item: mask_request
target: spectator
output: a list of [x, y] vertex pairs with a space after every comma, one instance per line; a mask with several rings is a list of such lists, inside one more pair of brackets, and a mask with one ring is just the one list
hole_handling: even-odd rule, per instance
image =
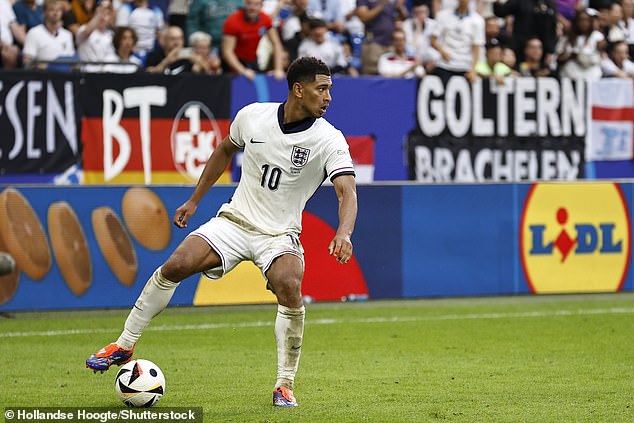
[[332, 73], [346, 73], [354, 76], [358, 76], [357, 70], [350, 66], [345, 57], [343, 47], [334, 36], [329, 34], [327, 24], [324, 20], [318, 19], [312, 19], [310, 22], [310, 33], [309, 37], [303, 40], [299, 47], [298, 54], [299, 57], [310, 56], [319, 58], [329, 67]]
[[191, 34], [188, 40], [192, 50], [192, 55], [194, 58], [194, 62], [193, 73], [219, 74], [222, 73], [221, 63], [220, 58], [211, 52], [211, 36], [205, 32], [199, 31]]
[[431, 38], [436, 22], [429, 17], [429, 7], [425, 4], [421, 3], [414, 6], [412, 10], [412, 17], [403, 22], [403, 30], [406, 38], [407, 48], [411, 50], [415, 58], [421, 61], [427, 72], [432, 72], [436, 62], [441, 59], [440, 55], [431, 45]]
[[165, 24], [163, 14], [159, 7], [149, 7], [148, 0], [134, 0], [134, 3], [123, 3], [116, 12], [116, 27], [128, 26], [134, 29], [138, 38], [137, 47], [137, 51], [143, 56], [153, 49], [160, 31], [165, 28]]
[[623, 14], [623, 26], [625, 30], [626, 36], [626, 42], [629, 48], [629, 56], [633, 58], [634, 52], [634, 0], [622, 0]]
[[289, 63], [295, 60], [299, 55], [298, 51], [302, 41], [307, 38], [310, 34], [310, 20], [304, 11], [299, 17], [300, 30], [295, 33], [293, 37], [284, 41], [284, 47], [288, 54], [288, 59]]
[[624, 42], [617, 42], [610, 47], [609, 52], [609, 58], [602, 60], [602, 66], [603, 76], [608, 77], [630, 78], [634, 76], [634, 64], [629, 57], [629, 50], [628, 45]]
[[176, 26], [170, 26], [162, 36], [159, 45], [147, 55], [146, 62], [146, 70], [151, 73], [160, 73], [170, 75], [175, 75], [193, 71], [194, 61], [191, 54], [191, 49], [184, 49], [184, 35], [181, 28]]
[[[75, 52], [72, 34], [67, 30], [62, 27], [63, 4], [61, 0], [46, 0], [44, 4], [44, 23], [33, 28], [27, 32], [23, 52], [23, 63], [25, 67], [29, 67], [33, 61], [52, 61], [63, 58], [74, 56]], [[45, 63], [40, 66], [46, 68]]]
[[345, 30], [343, 10], [340, 0], [308, 0], [307, 14], [311, 17], [315, 17], [324, 20], [327, 24], [330, 31], [341, 34]]
[[279, 29], [281, 25], [283, 20], [290, 16], [292, 12], [291, 0], [263, 0], [262, 12], [263, 12], [271, 18], [274, 27]]
[[[116, 54], [113, 44], [113, 33], [112, 28], [114, 21], [114, 9], [110, 0], [102, 0], [98, 6], [91, 20], [86, 24], [82, 25], [78, 28], [76, 38], [77, 50], [80, 60], [88, 62], [106, 62], [112, 60]], [[103, 70], [102, 65], [86, 65], [83, 71], [90, 72], [99, 72]]]
[[511, 68], [502, 62], [504, 46], [496, 39], [494, 38], [487, 42], [485, 47], [486, 51], [485, 55], [486, 59], [479, 62], [476, 67], [476, 72], [478, 76], [485, 78], [493, 77], [498, 84], [504, 84], [505, 77], [512, 75], [512, 68]]
[[611, 6], [612, 2], [611, 1], [605, 2], [597, 8], [590, 7], [586, 9], [593, 12], [592, 13], [596, 14], [595, 24], [595, 28], [605, 34], [607, 30], [608, 24], [609, 26], [610, 14]]
[[625, 32], [623, 26], [623, 10], [620, 4], [615, 1], [610, 7], [607, 17], [607, 25], [603, 29], [603, 33], [608, 45], [625, 40]]
[[459, 0], [458, 7], [454, 10], [444, 9], [438, 12], [436, 20], [437, 24], [432, 35], [431, 44], [440, 54], [442, 58], [436, 65], [434, 73], [446, 82], [452, 75], [463, 75], [472, 83], [477, 75], [475, 69], [480, 57], [480, 49], [485, 43], [484, 22], [481, 16], [469, 10], [469, 0]]
[[63, 26], [70, 31], [75, 38], [79, 27], [88, 23], [93, 18], [96, 8], [96, 4], [95, 0], [70, 0], [70, 9], [65, 12], [63, 16]]
[[502, 62], [510, 68], [515, 70], [517, 63], [517, 59], [514, 50], [508, 47], [504, 47], [503, 49], [502, 56]]
[[408, 17], [408, 13], [404, 6], [405, 0], [357, 0], [357, 14], [365, 26], [365, 38], [362, 47], [361, 58], [362, 56], [362, 74], [378, 74], [377, 66], [379, 57], [383, 54], [389, 52], [392, 41], [392, 34], [395, 28], [395, 18], [405, 19]]
[[183, 33], [188, 33], [187, 28], [187, 18], [189, 10], [190, 0], [170, 0], [167, 11], [168, 15], [168, 26], [176, 26], [180, 27]]
[[500, 25], [500, 18], [494, 17], [496, 16], [492, 16], [485, 19], [485, 42], [489, 42], [490, 40], [495, 39], [499, 41], [503, 45], [508, 46], [508, 39], [507, 35]]
[[14, 11], [13, 5], [11, 0], [0, 0], [0, 41], [4, 42], [10, 45], [14, 45], [23, 46], [26, 34], [25, 26], [21, 25]]
[[293, 39], [297, 33], [301, 31], [302, 27], [301, 21], [301, 17], [304, 16], [307, 18], [307, 14], [308, 0], [291, 0], [292, 4], [292, 15], [287, 18], [283, 23], [281, 30], [281, 37], [283, 42], [285, 43], [289, 40]]
[[220, 54], [221, 44], [223, 32], [223, 26], [228, 17], [240, 9], [243, 4], [243, 0], [192, 0], [189, 9], [186, 26], [188, 36], [194, 32], [201, 31], [208, 33], [212, 38], [212, 51], [216, 54]]
[[591, 8], [596, 10], [609, 9], [610, 5], [615, 1], [613, 0], [581, 0], [581, 1], [586, 7]]
[[[458, 6], [459, 0], [433, 0], [433, 3], [435, 3], [435, 15], [441, 10], [447, 10], [454, 11]], [[470, 0], [468, 3], [469, 10], [480, 15], [481, 15], [482, 0]]]
[[344, 18], [344, 25], [343, 44], [348, 63], [357, 70], [357, 74], [361, 69], [361, 52], [364, 39], [365, 27], [363, 23], [357, 14], [357, 0], [341, 0], [341, 11]]
[[35, 0], [19, 0], [12, 6], [17, 19], [18, 24], [22, 25], [25, 34], [31, 29], [43, 23], [44, 21], [44, 14], [42, 6], [38, 5]]
[[577, 10], [582, 8], [582, 0], [555, 0], [556, 11], [557, 11], [558, 22], [562, 25], [564, 30], [568, 31], [570, 27], [570, 24], [574, 17]]
[[9, 0], [0, 0], [0, 68], [9, 69], [18, 67], [20, 50], [16, 44], [23, 45], [25, 37], [24, 27], [19, 25], [11, 4]]
[[393, 51], [380, 56], [378, 63], [378, 69], [379, 75], [388, 78], [405, 78], [410, 79], [416, 77], [422, 78], [425, 72], [419, 61], [413, 55], [406, 52], [406, 39], [405, 32], [401, 29], [395, 29], [393, 33], [393, 43], [392, 45]]
[[552, 72], [550, 68], [544, 61], [543, 48], [541, 40], [537, 37], [528, 38], [524, 51], [524, 61], [520, 63], [518, 68], [520, 76], [529, 77], [547, 77], [552, 75]]
[[495, 15], [499, 17], [505, 17], [511, 15], [514, 17], [513, 26], [513, 31], [509, 46], [515, 51], [516, 56], [520, 62], [524, 60], [523, 53], [523, 48], [529, 38], [537, 36], [541, 40], [544, 47], [545, 57], [545, 62], [550, 63], [557, 41], [557, 18], [554, 0], [507, 0], [504, 4], [501, 0], [497, 0], [493, 7]]
[[356, 0], [341, 0], [341, 11], [344, 18], [344, 23], [345, 31], [354, 36], [363, 36], [364, 32], [364, 25], [357, 14], [357, 9]]
[[574, 78], [581, 78], [589, 80], [595, 80], [601, 78], [602, 73], [600, 64], [601, 60], [601, 53], [604, 49], [606, 44], [604, 36], [598, 31], [594, 29], [593, 17], [586, 11], [578, 11], [572, 23], [570, 32], [567, 36], [561, 39], [557, 47], [557, 60], [559, 68], [559, 73], [561, 77]]
[[120, 64], [110, 64], [105, 66], [104, 71], [106, 72], [121, 73], [133, 73], [142, 69], [142, 60], [133, 54], [136, 48], [137, 38], [136, 32], [131, 27], [117, 27], [113, 36], [113, 44], [115, 52], [115, 55], [107, 60], [111, 62], [117, 62]]
[[257, 72], [266, 71], [259, 67], [257, 60], [257, 46], [265, 33], [272, 44], [273, 52], [274, 68], [273, 72], [276, 79], [284, 78], [282, 48], [277, 31], [273, 26], [271, 18], [262, 12], [262, 0], [244, 0], [244, 8], [229, 16], [223, 27], [222, 54], [225, 64], [232, 72], [243, 75], [252, 80]]

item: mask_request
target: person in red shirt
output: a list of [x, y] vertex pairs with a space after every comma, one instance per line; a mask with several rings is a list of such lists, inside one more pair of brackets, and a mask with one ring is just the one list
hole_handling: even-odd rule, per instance
[[259, 67], [256, 53], [258, 45], [263, 36], [267, 35], [273, 48], [274, 69], [273, 73], [276, 79], [284, 79], [282, 47], [279, 37], [270, 17], [262, 12], [263, 0], [244, 0], [244, 7], [228, 17], [223, 26], [222, 49], [222, 57], [230, 70], [253, 80], [257, 72], [266, 70]]

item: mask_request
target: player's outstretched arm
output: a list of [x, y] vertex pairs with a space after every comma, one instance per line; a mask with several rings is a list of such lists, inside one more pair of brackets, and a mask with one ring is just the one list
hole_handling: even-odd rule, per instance
[[173, 220], [174, 224], [181, 228], [187, 227], [187, 221], [195, 212], [200, 201], [206, 193], [220, 177], [229, 164], [233, 156], [239, 149], [227, 136], [214, 151], [206, 164], [202, 174], [192, 194], [188, 200], [176, 210]]
[[330, 255], [335, 257], [339, 263], [344, 264], [348, 262], [352, 256], [353, 249], [351, 241], [351, 236], [353, 232], [357, 214], [357, 203], [356, 186], [354, 176], [350, 175], [342, 175], [334, 179], [333, 182], [338, 200], [339, 208], [339, 225], [335, 235], [329, 246], [329, 251]]

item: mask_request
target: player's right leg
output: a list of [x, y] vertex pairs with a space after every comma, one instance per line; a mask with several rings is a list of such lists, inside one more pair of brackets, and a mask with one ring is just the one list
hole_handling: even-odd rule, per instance
[[274, 328], [278, 357], [278, 367], [277, 378], [273, 394], [273, 405], [281, 407], [293, 407], [298, 405], [293, 393], [293, 387], [301, 353], [304, 326], [305, 310], [301, 295], [301, 283], [304, 271], [304, 266], [299, 251], [289, 254], [284, 254], [276, 258], [266, 272], [267, 280], [277, 297], [279, 304]]
[[142, 292], [128, 316], [122, 333], [116, 342], [112, 343], [93, 354], [86, 361], [86, 366], [96, 371], [106, 371], [113, 365], [122, 365], [131, 359], [135, 344], [151, 320], [166, 307], [179, 283], [184, 279], [194, 274], [222, 265], [222, 260], [216, 251], [202, 238], [198, 236], [188, 236], [177, 248], [163, 265], [157, 269], [147, 282]]

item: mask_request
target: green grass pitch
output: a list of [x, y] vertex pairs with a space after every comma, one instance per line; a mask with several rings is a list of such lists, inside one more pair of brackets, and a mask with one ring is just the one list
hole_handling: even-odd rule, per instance
[[[135, 357], [154, 361], [163, 369], [167, 381], [166, 394], [156, 407], [202, 406], [208, 422], [414, 422], [437, 421], [481, 422], [611, 422], [634, 421], [634, 294], [625, 294], [388, 301], [312, 304], [308, 306], [302, 357], [295, 390], [300, 406], [295, 409], [273, 409], [270, 398], [276, 370], [275, 345], [273, 335], [274, 305], [200, 308], [170, 308], [155, 319], [136, 347]], [[8, 318], [0, 317], [0, 406], [50, 406], [123, 407], [113, 392], [115, 370], [96, 375], [84, 367], [86, 356], [117, 337], [128, 310], [14, 313]]]

